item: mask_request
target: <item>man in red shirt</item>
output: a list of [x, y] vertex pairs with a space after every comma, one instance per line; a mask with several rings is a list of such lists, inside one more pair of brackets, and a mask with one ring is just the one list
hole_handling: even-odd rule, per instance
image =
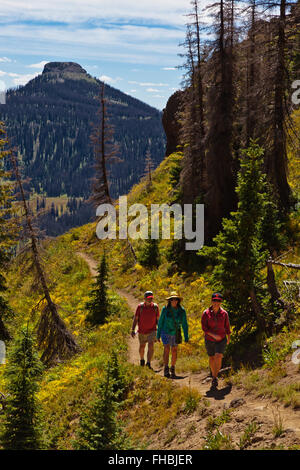
[[145, 365], [144, 354], [146, 343], [148, 343], [147, 360], [146, 364], [151, 370], [151, 360], [153, 356], [154, 348], [154, 342], [156, 339], [156, 333], [157, 325], [159, 317], [159, 309], [157, 304], [153, 303], [153, 294], [150, 290], [144, 293], [144, 302], [140, 303], [137, 307], [132, 326], [131, 336], [134, 337], [136, 333], [135, 332], [136, 325], [138, 325], [139, 341], [140, 345], [139, 347], [140, 361], [140, 365], [143, 366]]
[[229, 319], [227, 311], [221, 308], [221, 303], [223, 299], [222, 295], [219, 293], [214, 293], [212, 296], [212, 305], [204, 311], [201, 320], [202, 328], [205, 334], [205, 344], [209, 359], [209, 364], [212, 374], [212, 386], [217, 388], [218, 382], [217, 377], [222, 365], [222, 360], [226, 345], [229, 343], [231, 333]]

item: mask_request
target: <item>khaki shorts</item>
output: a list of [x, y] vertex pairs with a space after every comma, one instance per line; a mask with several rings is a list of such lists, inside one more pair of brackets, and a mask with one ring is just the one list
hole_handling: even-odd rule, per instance
[[156, 331], [153, 331], [147, 334], [143, 334], [139, 333], [139, 339], [140, 345], [145, 345], [143, 344], [154, 342], [156, 339]]

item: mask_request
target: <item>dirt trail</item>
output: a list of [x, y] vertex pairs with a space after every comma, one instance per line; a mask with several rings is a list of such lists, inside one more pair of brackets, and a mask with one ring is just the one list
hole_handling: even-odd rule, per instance
[[[228, 408], [233, 400], [239, 400], [243, 403], [235, 409], [235, 417], [238, 422], [246, 421], [250, 422], [254, 419], [259, 422], [274, 426], [274, 413], [280, 413], [284, 428], [294, 435], [296, 440], [295, 443], [300, 444], [300, 410], [294, 410], [289, 407], [287, 408], [269, 398], [257, 397], [241, 388], [227, 384], [220, 377], [219, 382], [218, 391], [210, 391], [210, 380], [205, 380], [207, 377], [207, 372], [192, 373], [188, 372], [179, 375], [177, 379], [172, 380], [174, 385], [191, 387], [200, 392], [202, 396], [207, 397], [214, 405], [213, 409], [218, 412], [225, 408]], [[133, 364], [139, 365], [138, 338], [132, 338], [129, 334], [128, 339], [128, 361]], [[124, 298], [134, 315], [138, 303], [142, 299], [138, 299], [129, 292], [123, 289], [114, 288], [117, 294]], [[77, 254], [86, 261], [90, 269], [92, 276], [96, 276], [97, 262], [87, 254], [79, 252]], [[163, 376], [163, 368], [159, 365], [158, 361], [152, 361], [152, 365], [155, 373]]]

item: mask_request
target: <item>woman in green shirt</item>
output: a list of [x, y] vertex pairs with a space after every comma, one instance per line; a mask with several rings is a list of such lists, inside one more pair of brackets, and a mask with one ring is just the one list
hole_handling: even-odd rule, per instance
[[[167, 306], [164, 306], [161, 312], [158, 323], [157, 332], [157, 338], [160, 342], [161, 337], [164, 347], [164, 354], [163, 358], [164, 362], [164, 376], [167, 377], [176, 378], [175, 371], [175, 366], [177, 358], [177, 352], [178, 344], [176, 341], [176, 328], [183, 329], [185, 342], [188, 342], [188, 326], [186, 312], [180, 303], [182, 299], [176, 292], [171, 292], [171, 296], [166, 299], [168, 302]], [[169, 360], [170, 348], [171, 350], [171, 367], [169, 371]]]

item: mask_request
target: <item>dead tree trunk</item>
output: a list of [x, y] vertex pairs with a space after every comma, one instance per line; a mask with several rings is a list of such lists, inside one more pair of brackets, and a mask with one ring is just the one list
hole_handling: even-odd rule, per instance
[[20, 190], [21, 198], [25, 213], [25, 217], [31, 241], [31, 248], [33, 256], [34, 265], [36, 269], [38, 278], [44, 294], [47, 303], [42, 312], [37, 329], [39, 347], [44, 350], [41, 358], [45, 363], [50, 364], [58, 360], [69, 357], [78, 352], [80, 349], [71, 333], [67, 328], [65, 324], [58, 314], [57, 307], [52, 300], [46, 280], [39, 253], [36, 235], [31, 222], [31, 217], [28, 208], [23, 187], [22, 181], [18, 167], [16, 158], [13, 152], [11, 152], [11, 158], [16, 179], [18, 185]]

